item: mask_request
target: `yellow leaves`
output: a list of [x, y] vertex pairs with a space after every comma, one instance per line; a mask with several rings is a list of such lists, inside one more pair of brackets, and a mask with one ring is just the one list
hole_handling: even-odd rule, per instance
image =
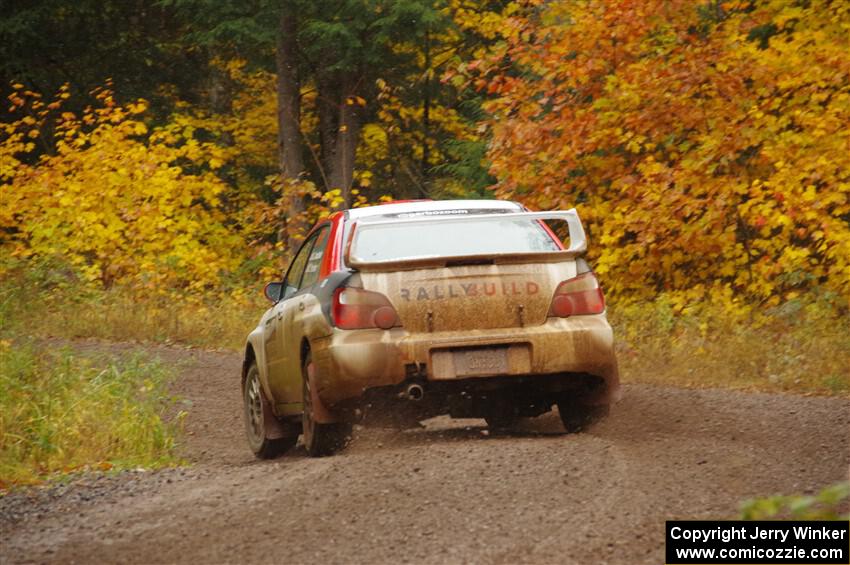
[[778, 29], [784, 29], [788, 24], [801, 18], [804, 14], [804, 9], [800, 7], [785, 7], [778, 15], [774, 17], [773, 22]]
[[137, 102], [131, 103], [127, 105], [127, 109], [130, 114], [142, 114], [148, 109], [148, 105], [147, 101], [143, 100], [138, 100]]
[[482, 10], [480, 6], [472, 6], [459, 0], [452, 0], [448, 5], [446, 10], [460, 29], [464, 30], [473, 31], [488, 39], [494, 39], [505, 31], [505, 18], [519, 11], [518, 3], [512, 1], [506, 5], [501, 13], [487, 10]]
[[342, 206], [344, 202], [342, 194], [342, 190], [339, 188], [334, 188], [329, 190], [321, 197], [321, 201], [327, 204], [327, 207], [331, 209], [336, 209]]
[[356, 175], [356, 182], [362, 187], [367, 188], [371, 186], [372, 184], [373, 173], [370, 171], [364, 171]]
[[626, 144], [626, 150], [632, 153], [640, 153], [642, 149], [641, 142], [637, 139], [630, 139]]
[[735, 263], [729, 262], [723, 262], [716, 273], [722, 277], [731, 277], [735, 275], [739, 267]]
[[218, 282], [221, 271], [234, 270], [241, 260], [242, 243], [236, 232], [226, 224], [220, 196], [227, 188], [214, 174], [185, 172], [178, 164], [188, 157], [207, 163], [212, 170], [222, 166], [227, 158], [226, 152], [211, 144], [173, 135], [173, 130], [184, 134], [195, 130], [182, 125], [169, 124], [150, 132], [144, 123], [128, 117], [141, 116], [147, 104], [140, 101], [128, 109], [116, 104], [110, 93], [102, 89], [96, 95], [105, 105], [85, 110], [82, 119], [69, 112], [61, 115], [53, 138], [44, 141], [56, 145], [55, 154], [43, 154], [37, 163], [27, 165], [13, 158], [15, 152], [34, 149], [32, 144], [21, 144], [19, 132], [33, 126], [24, 120], [6, 125], [7, 138], [0, 138], [0, 201], [0, 228], [15, 234], [4, 241], [4, 250], [30, 255], [60, 254], [77, 267], [85, 278], [107, 284], [122, 282], [146, 287], [153, 279], [159, 288], [201, 288]]
[[814, 202], [817, 198], [816, 190], [814, 185], [807, 185], [802, 196], [804, 201], [810, 202]]
[[365, 125], [361, 132], [361, 146], [357, 149], [361, 155], [366, 157], [367, 164], [373, 165], [380, 160], [387, 159], [389, 155], [389, 137], [385, 129], [379, 124], [370, 123]]

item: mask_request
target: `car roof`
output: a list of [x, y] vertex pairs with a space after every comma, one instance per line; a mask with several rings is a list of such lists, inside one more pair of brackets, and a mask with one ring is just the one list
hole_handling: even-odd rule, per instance
[[453, 212], [460, 213], [492, 211], [496, 212], [509, 211], [519, 211], [523, 209], [521, 205], [515, 202], [499, 200], [426, 200], [418, 201], [391, 203], [347, 210], [346, 213], [349, 220], [357, 220], [390, 216], [397, 217], [415, 216], [429, 212], [441, 212], [449, 214]]

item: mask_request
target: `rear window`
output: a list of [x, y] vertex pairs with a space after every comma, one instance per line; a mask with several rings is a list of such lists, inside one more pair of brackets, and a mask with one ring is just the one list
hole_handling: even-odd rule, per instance
[[358, 231], [353, 249], [357, 260], [364, 262], [375, 262], [440, 257], [557, 251], [561, 248], [541, 225], [538, 221], [522, 219], [490, 219], [455, 221], [443, 221], [431, 223], [401, 223], [372, 226]]

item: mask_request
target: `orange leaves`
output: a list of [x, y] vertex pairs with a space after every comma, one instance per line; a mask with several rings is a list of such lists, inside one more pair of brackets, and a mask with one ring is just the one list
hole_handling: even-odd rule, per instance
[[[724, 283], [759, 299], [816, 282], [850, 295], [849, 258], [840, 254], [850, 247], [850, 194], [850, 57], [850, 12], [835, 3], [814, 0], [808, 8], [781, 0], [761, 0], [745, 10], [733, 1], [710, 11], [685, 1], [610, 2], [553, 2], [514, 20], [523, 33], [508, 33], [489, 58], [465, 68], [491, 98], [486, 103], [493, 139], [489, 153], [498, 196], [521, 200], [535, 208], [579, 206], [597, 245], [591, 247], [599, 269], [609, 277], [608, 288], [622, 296], [641, 296], [663, 289], [684, 289], [699, 284]], [[783, 31], [775, 37], [758, 36], [770, 24]]]

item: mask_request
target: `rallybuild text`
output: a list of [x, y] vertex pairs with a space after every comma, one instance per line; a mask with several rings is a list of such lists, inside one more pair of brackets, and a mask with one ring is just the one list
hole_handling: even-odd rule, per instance
[[668, 521], [666, 529], [666, 564], [703, 564], [726, 563], [749, 564], [764, 563], [813, 564], [850, 564], [850, 523], [846, 521]]

